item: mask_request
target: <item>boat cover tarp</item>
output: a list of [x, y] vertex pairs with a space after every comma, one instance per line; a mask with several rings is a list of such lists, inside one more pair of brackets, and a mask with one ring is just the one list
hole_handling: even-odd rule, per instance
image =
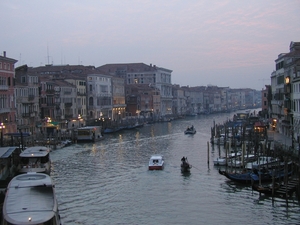
[[0, 158], [7, 158], [18, 148], [16, 147], [1, 147], [0, 150]]

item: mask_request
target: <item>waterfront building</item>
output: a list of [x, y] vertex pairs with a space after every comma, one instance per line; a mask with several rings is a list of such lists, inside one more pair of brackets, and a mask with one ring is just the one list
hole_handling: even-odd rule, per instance
[[285, 94], [286, 98], [285, 105], [285, 110], [289, 115], [288, 119], [290, 119], [291, 127], [292, 144], [295, 150], [299, 146], [300, 140], [300, 42], [290, 42], [290, 52], [286, 55], [285, 74]]
[[176, 84], [172, 86], [172, 93], [173, 99], [172, 114], [175, 116], [182, 116], [186, 115], [186, 99], [184, 89], [182, 88], [177, 84]]
[[[114, 118], [118, 120], [120, 120], [126, 117], [126, 113], [125, 94], [125, 83], [124, 78], [113, 76], [112, 79], [112, 118]], [[101, 120], [103, 119], [101, 118], [100, 118]]]
[[17, 128], [19, 132], [20, 131], [29, 133], [34, 134], [39, 131], [37, 127], [37, 121], [39, 121], [40, 110], [39, 103], [39, 77], [35, 74], [32, 75], [28, 73], [28, 65], [24, 65], [16, 68], [15, 73], [16, 83], [15, 87], [16, 107]]
[[150, 86], [146, 84], [129, 84], [131, 85], [126, 85], [126, 108], [127, 116], [131, 117], [132, 116], [147, 118], [151, 118], [155, 120], [157, 120], [160, 115], [161, 115], [159, 111], [160, 109], [160, 93], [159, 89], [155, 88], [154, 86]]
[[290, 42], [290, 53], [281, 53], [275, 61], [276, 66], [276, 70], [272, 72], [271, 77], [272, 98], [271, 105], [272, 106], [271, 117], [276, 121], [276, 125], [275, 129], [279, 132], [289, 137], [294, 137], [293, 140], [294, 142], [295, 137], [299, 136], [297, 133], [298, 122], [300, 118], [299, 116], [299, 112], [297, 109], [297, 103], [299, 102], [299, 98], [297, 86], [299, 83], [298, 79], [299, 79], [298, 75], [299, 67], [298, 67], [300, 56], [300, 42]]
[[95, 73], [93, 74], [88, 74], [87, 77], [87, 103], [88, 119], [94, 119], [105, 118], [105, 120], [114, 120], [118, 118], [113, 118], [112, 109], [112, 76], [103, 74]]
[[1, 141], [1, 145], [3, 145], [3, 134], [7, 133], [17, 132], [16, 113], [16, 101], [14, 90], [15, 68], [15, 63], [18, 61], [12, 58], [7, 58], [5, 50], [2, 57], [0, 55], [0, 123]]
[[231, 101], [231, 105], [232, 109], [237, 110], [244, 109], [246, 108], [245, 99], [245, 93], [244, 89], [231, 89], [230, 92]]
[[143, 63], [126, 63], [124, 64], [107, 64], [96, 68], [97, 69], [113, 76], [117, 76], [121, 77], [125, 79], [125, 84], [146, 84], [152, 86], [152, 85], [160, 90], [161, 98], [161, 107], [159, 111], [162, 114], [159, 116], [170, 116], [172, 113], [172, 103], [173, 99], [172, 94], [172, 89], [171, 76], [172, 70], [167, 69], [150, 64], [151, 65], [147, 65]]
[[56, 65], [48, 64], [48, 65], [37, 67], [30, 67], [29, 70], [30, 73], [36, 73], [40, 77], [44, 77], [50, 80], [64, 80], [76, 86], [77, 90], [76, 89], [77, 94], [76, 101], [77, 108], [76, 117], [80, 116], [83, 120], [87, 118], [87, 109], [86, 105], [87, 101], [86, 96], [86, 78], [87, 74], [95, 73], [96, 71], [94, 66], [72, 65], [66, 64], [68, 65]]
[[199, 87], [200, 86], [192, 87], [188, 86], [184, 86], [182, 87], [181, 87], [184, 91], [185, 100], [186, 104], [185, 114], [188, 115], [196, 115], [202, 112], [203, 112], [204, 108], [203, 106], [204, 98], [204, 94], [203, 92], [204, 88], [203, 86]]
[[261, 93], [262, 105], [262, 111], [263, 115], [265, 118], [269, 118], [270, 105], [271, 101], [270, 103], [271, 95], [271, 86], [269, 85], [265, 85], [265, 89], [262, 89]]
[[86, 86], [86, 76], [66, 74], [65, 78], [65, 82], [66, 81], [76, 86], [76, 90], [77, 94], [76, 99], [77, 111], [76, 115], [83, 119], [85, 119], [87, 118], [87, 109]]

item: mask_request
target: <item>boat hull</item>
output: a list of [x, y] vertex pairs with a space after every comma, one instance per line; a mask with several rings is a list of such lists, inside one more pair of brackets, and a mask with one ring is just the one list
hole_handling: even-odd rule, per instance
[[279, 183], [275, 183], [273, 187], [273, 185], [264, 185], [254, 184], [252, 185], [252, 189], [260, 193], [262, 193], [268, 195], [274, 194], [280, 189], [281, 185]]
[[149, 170], [163, 170], [164, 169], [164, 165], [159, 165], [151, 166], [153, 165], [150, 166], [149, 164]]
[[197, 132], [195, 131], [186, 131], [183, 133], [188, 134], [195, 134]]
[[186, 164], [186, 165], [181, 164], [181, 172], [190, 172], [190, 171], [192, 167], [190, 164]]

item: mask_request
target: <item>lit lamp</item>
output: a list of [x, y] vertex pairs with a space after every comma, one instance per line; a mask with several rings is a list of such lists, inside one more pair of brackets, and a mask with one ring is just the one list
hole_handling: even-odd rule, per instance
[[5, 129], [5, 127], [4, 123], [0, 123], [1, 137], [1, 147], [3, 147], [3, 129]]
[[285, 78], [285, 83], [288, 84], [290, 83], [290, 77], [288, 76], [286, 77]]

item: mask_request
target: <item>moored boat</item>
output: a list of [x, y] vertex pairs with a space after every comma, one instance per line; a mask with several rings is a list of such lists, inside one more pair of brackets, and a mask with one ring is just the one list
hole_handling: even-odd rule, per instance
[[260, 167], [265, 167], [267, 168], [279, 165], [279, 163], [280, 163], [278, 158], [271, 157], [267, 156], [259, 156], [256, 161], [250, 162], [246, 164], [245, 168], [250, 170], [254, 169], [258, 169]]
[[162, 170], [164, 167], [164, 160], [162, 155], [152, 155], [149, 161], [149, 167], [148, 165], [149, 170]]
[[219, 168], [219, 174], [223, 175], [229, 179], [236, 182], [243, 183], [251, 183], [251, 179], [250, 172], [246, 171], [243, 171], [239, 173], [231, 173], [227, 171], [221, 171]]
[[43, 173], [50, 175], [51, 168], [50, 153], [50, 149], [46, 147], [42, 146], [32, 146], [34, 147], [29, 147], [24, 150], [24, 151], [20, 153], [21, 167], [18, 171], [18, 173], [26, 173], [30, 172]]
[[84, 126], [86, 127], [81, 127], [77, 129], [77, 141], [80, 142], [92, 142], [99, 141], [103, 139], [103, 137], [101, 133], [101, 129], [103, 129], [99, 126]]
[[0, 188], [6, 188], [9, 182], [16, 174], [17, 168], [19, 165], [19, 160], [18, 160], [20, 152], [21, 151], [19, 147], [0, 147], [0, 159], [1, 163], [0, 176]]
[[3, 205], [2, 214], [2, 220], [1, 225], [16, 224], [29, 224], [33, 225], [48, 224], [61, 224], [55, 192], [55, 187], [50, 176], [46, 174], [36, 173], [28, 173], [26, 174], [22, 174], [15, 177], [11, 180], [8, 186]]
[[237, 153], [232, 153], [228, 154], [227, 158], [226, 156], [221, 156], [214, 159], [213, 162], [215, 166], [223, 166], [228, 165], [226, 164], [230, 161], [228, 160], [241, 156], [241, 152], [235, 152]]
[[235, 172], [221, 171], [219, 168], [219, 173], [224, 176], [233, 181], [241, 183], [252, 183], [265, 182], [269, 182], [273, 180], [277, 181], [285, 177], [285, 176], [289, 176], [292, 174], [292, 170], [287, 171], [287, 172], [283, 170], [285, 169], [272, 170], [268, 170], [265, 168], [260, 169], [262, 170], [253, 169], [255, 170], [248, 170], [244, 169], [240, 172]]
[[281, 184], [279, 183], [275, 183], [273, 184], [254, 184], [252, 185], [252, 189], [260, 193], [263, 193], [268, 195], [275, 194], [276, 194], [277, 191], [281, 188]]

